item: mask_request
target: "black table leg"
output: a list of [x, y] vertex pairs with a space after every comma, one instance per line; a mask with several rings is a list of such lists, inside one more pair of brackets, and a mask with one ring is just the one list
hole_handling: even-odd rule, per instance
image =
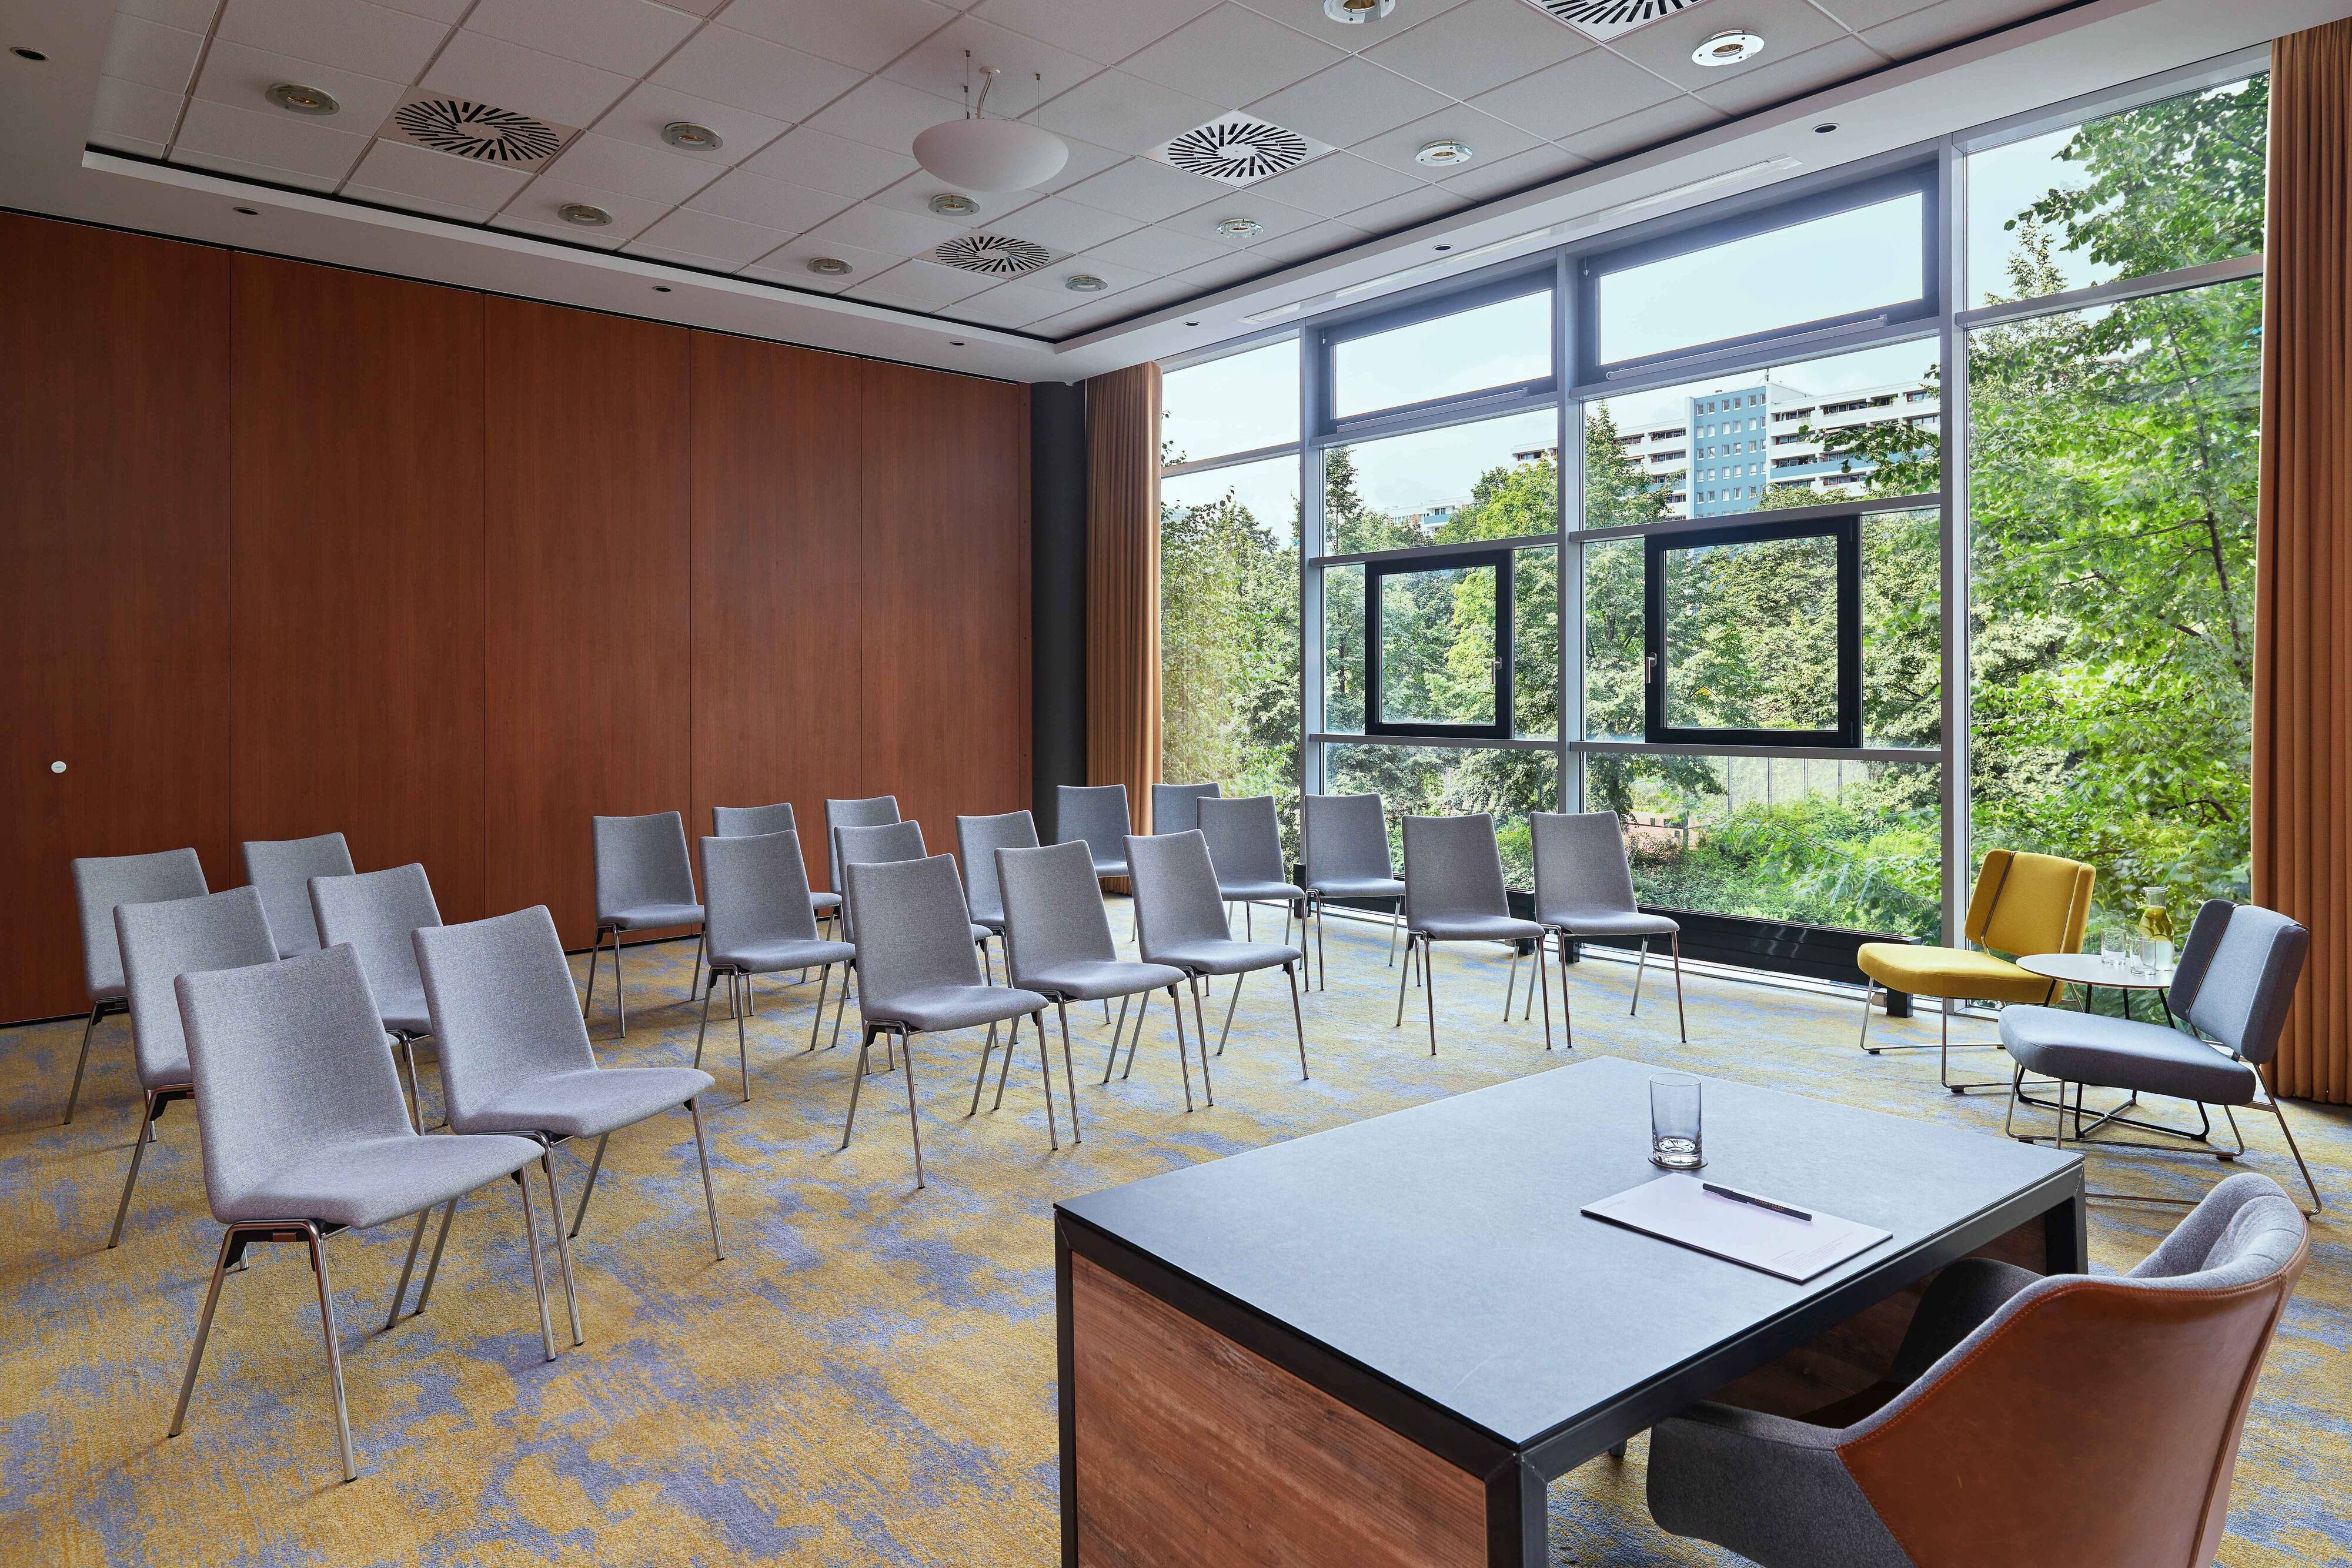
[[1512, 1456], [1486, 1480], [1488, 1568], [1549, 1568], [1548, 1486], [1543, 1477], [1521, 1457]]
[[2043, 1214], [2045, 1254], [2043, 1272], [2047, 1275], [2089, 1273], [2087, 1238], [2087, 1202], [2085, 1190], [2079, 1186], [2067, 1199]]

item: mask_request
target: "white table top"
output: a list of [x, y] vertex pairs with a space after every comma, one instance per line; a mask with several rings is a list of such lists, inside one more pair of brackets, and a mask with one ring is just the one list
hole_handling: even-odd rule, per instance
[[2095, 953], [2055, 954], [2021, 956], [2015, 962], [2030, 973], [2063, 982], [2129, 990], [2167, 988], [2171, 984], [2175, 971], [2170, 967], [2152, 973], [2134, 971], [2127, 959], [2111, 962]]

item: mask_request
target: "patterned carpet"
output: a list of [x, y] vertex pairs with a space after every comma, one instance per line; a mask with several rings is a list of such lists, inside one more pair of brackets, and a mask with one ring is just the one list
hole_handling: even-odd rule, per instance
[[[965, 1119], [976, 1036], [916, 1042], [929, 1190], [913, 1192], [901, 1075], [872, 1079], [851, 1149], [836, 1151], [854, 1051], [805, 1055], [812, 991], [765, 985], [750, 1031], [754, 1102], [737, 1103], [732, 1027], [711, 1029], [719, 1090], [706, 1101], [729, 1260], [711, 1261], [688, 1119], [677, 1113], [614, 1137], [576, 1253], [587, 1345], [563, 1353], [542, 1363], [518, 1198], [505, 1183], [462, 1203], [429, 1312], [381, 1332], [408, 1235], [404, 1222], [329, 1243], [361, 1480], [341, 1484], [311, 1282], [298, 1249], [268, 1248], [227, 1284], [184, 1436], [163, 1437], [220, 1232], [205, 1210], [194, 1114], [183, 1104], [162, 1122], [120, 1249], [103, 1250], [138, 1115], [126, 1023], [102, 1024], [77, 1124], [56, 1126], [80, 1026], [51, 1023], [0, 1035], [0, 1562], [39, 1564], [809, 1563], [1045, 1564], [1058, 1561], [1050, 1205], [1054, 1200], [1549, 1068], [1538, 1023], [1497, 1020], [1506, 965], [1491, 949], [1442, 949], [1437, 967], [1442, 1055], [1432, 1060], [1412, 1012], [1399, 1031], [1384, 931], [1331, 922], [1332, 990], [1304, 1002], [1315, 1078], [1299, 1082], [1279, 977], [1246, 988], [1211, 1109], [1186, 1116], [1160, 1008], [1129, 1079], [1097, 1087], [1107, 1035], [1096, 1012], [1076, 1040], [1085, 1143], [1048, 1154], [1034, 1051], [1014, 1065], [1003, 1111]], [[2315, 1228], [2312, 1263], [2271, 1354], [2242, 1450], [2225, 1564], [2352, 1563], [2352, 1113], [2294, 1105], [2297, 1134], [2335, 1207]], [[1960, 1125], [1998, 1130], [2000, 1100], [1942, 1093], [1932, 1054], [1861, 1057], [1851, 1002], [1694, 977], [1687, 987], [1692, 1043], [1675, 1042], [1671, 989], [1654, 968], [1642, 1018], [1625, 1016], [1630, 969], [1593, 961], [1572, 980], [1579, 1053], [1607, 1052]], [[1650, 1524], [1638, 1439], [1624, 1462], [1594, 1461], [1552, 1488], [1556, 1559], [1640, 1566], [1729, 1561]], [[630, 956], [631, 1033], [615, 1041], [609, 988], [600, 988], [594, 1033], [608, 1065], [680, 1061], [694, 1048], [683, 944]], [[2170, 1210], [2110, 1203], [2093, 1207], [2091, 1246], [2101, 1269], [2129, 1266], [2170, 1226]], [[2209, 1161], [2105, 1158], [2095, 1185], [2192, 1197], [2225, 1172]], [[2245, 1117], [2256, 1168], [2301, 1191], [2270, 1119]], [[1874, 1026], [1874, 1037], [1933, 1040], [1933, 1018]], [[558, 1155], [567, 1201], [576, 1201], [585, 1161], [568, 1148]]]

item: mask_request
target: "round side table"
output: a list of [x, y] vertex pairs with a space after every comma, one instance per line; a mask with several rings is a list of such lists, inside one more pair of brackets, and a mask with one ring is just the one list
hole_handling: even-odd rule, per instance
[[2070, 954], [2055, 953], [2020, 956], [2016, 961], [2019, 967], [2034, 975], [2082, 987], [2084, 993], [2083, 1009], [2089, 1012], [2095, 989], [2103, 987], [2122, 992], [2125, 1018], [2130, 1018], [2133, 995], [2144, 991], [2156, 991], [2165, 1014], [2162, 1022], [2170, 1023], [2170, 1014], [2162, 994], [2171, 984], [2175, 970], [2168, 968], [2153, 972], [2137, 971], [2126, 962], [2111, 962], [2100, 955], [2085, 953]]

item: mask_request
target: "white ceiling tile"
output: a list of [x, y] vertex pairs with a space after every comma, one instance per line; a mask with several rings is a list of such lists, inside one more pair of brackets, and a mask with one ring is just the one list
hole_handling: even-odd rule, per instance
[[957, 16], [957, 11], [929, 0], [856, 0], [853, 5], [836, 0], [734, 0], [724, 15], [725, 25], [867, 72], [877, 71]]
[[[1244, 190], [1231, 192], [1227, 197], [1172, 216], [1155, 225], [1213, 243], [1229, 251], [1242, 249], [1312, 225], [1318, 221], [1317, 215]], [[1259, 233], [1244, 240], [1219, 235], [1216, 225], [1236, 215], [1250, 218], [1260, 224]]]
[[254, 112], [203, 99], [190, 101], [174, 147], [175, 152], [202, 152], [338, 181], [367, 150], [368, 138], [329, 127], [315, 119], [272, 112]]
[[1820, 5], [1849, 28], [1858, 32], [1925, 9], [1934, 0], [1815, 0]]
[[869, 198], [875, 204], [918, 215], [936, 216], [970, 231], [991, 227], [1009, 215], [1041, 200], [1034, 192], [1020, 191], [987, 193], [973, 197], [978, 209], [971, 214], [933, 214], [929, 204], [935, 195], [950, 193], [951, 188], [928, 172], [919, 171]]
[[1348, 248], [1370, 237], [1368, 232], [1347, 224], [1328, 220], [1262, 242], [1253, 248], [1253, 255], [1278, 262], [1293, 262]]
[[114, 8], [119, 15], [137, 16], [180, 29], [202, 34], [208, 31], [219, 8], [219, 0], [117, 0]]
[[854, 283], [846, 292], [848, 297], [929, 312], [989, 287], [992, 278], [925, 261], [914, 259], [877, 277]]
[[1270, 258], [1259, 258], [1245, 252], [1193, 267], [1175, 276], [1173, 280], [1189, 285], [1195, 296], [1224, 288], [1243, 279], [1257, 276], [1273, 269], [1276, 264]]
[[335, 177], [287, 169], [191, 148], [184, 144], [173, 150], [170, 160], [176, 164], [197, 168], [237, 178], [320, 193], [331, 193], [338, 182]]
[[1853, 37], [1842, 36], [1826, 44], [1746, 72], [1721, 85], [1703, 89], [1695, 96], [1732, 114], [1745, 114], [1776, 103], [1790, 100], [1886, 67], [1886, 57]]
[[1121, 62], [1121, 70], [1229, 109], [1238, 108], [1299, 81], [1340, 60], [1344, 52], [1237, 5], [1227, 2]]
[[991, 116], [1029, 118], [1034, 107], [1099, 72], [1102, 66], [1081, 56], [967, 15], [930, 36], [883, 70], [884, 77], [962, 105], [967, 86], [975, 104], [983, 83], [979, 68], [992, 67], [999, 71], [986, 106]]
[[809, 119], [808, 124], [818, 130], [904, 156], [910, 155], [914, 138], [930, 126], [962, 117], [961, 105], [886, 78], [870, 78]]
[[964, 231], [938, 218], [900, 213], [868, 204], [856, 205], [816, 226], [803, 237], [820, 242], [835, 242], [905, 258], [929, 251]]
[[910, 173], [919, 166], [909, 155], [883, 150], [807, 127], [794, 129], [742, 165], [753, 173], [833, 193], [856, 200], [869, 196]]
[[1104, 65], [1113, 64], [1213, 7], [1219, 0], [982, 0], [971, 13], [981, 19], [1053, 43]]
[[340, 197], [419, 214], [473, 224], [483, 224], [494, 215], [495, 209], [469, 207], [396, 190], [352, 182], [344, 183], [337, 193]]
[[[405, 89], [402, 83], [215, 39], [206, 54], [194, 90], [194, 97], [303, 125], [323, 126], [349, 134], [373, 136], [396, 105]], [[277, 108], [265, 96], [271, 85], [294, 81], [323, 89], [338, 99], [341, 110], [332, 117], [304, 116]]]
[[681, 121], [703, 126], [719, 133], [722, 145], [715, 150], [678, 152], [698, 162], [737, 164], [755, 154], [787, 129], [787, 123], [725, 104], [646, 82], [634, 89], [596, 124], [597, 133], [650, 147], [668, 145], [660, 139], [664, 126]]
[[462, 19], [473, 0], [382, 0], [388, 7], [454, 26]]
[[633, 251], [650, 246], [700, 258], [706, 266], [716, 262], [729, 271], [745, 266], [773, 250], [791, 235], [772, 229], [688, 209], [675, 211], [640, 234], [626, 248]]
[[[896, 255], [872, 250], [835, 240], [828, 242], [803, 236], [783, 245], [742, 271], [743, 275], [789, 286], [837, 294], [898, 264], [903, 258]], [[854, 270], [847, 275], [825, 275], [808, 272], [806, 263], [820, 256], [847, 262]]]
[[1353, 52], [1367, 51], [1392, 38], [1426, 19], [1451, 11], [1465, 0], [1402, 0], [1389, 18], [1375, 18], [1355, 25], [1337, 24], [1322, 12], [1321, 0], [1239, 0], [1242, 4], [1293, 28]]
[[98, 81], [93, 109], [92, 137], [113, 143], [129, 141], [168, 143], [177, 124], [184, 99], [179, 94], [103, 75]]
[[1896, 59], [1909, 58], [1963, 42], [2055, 8], [2046, 0], [1943, 0], [1937, 4], [1901, 15], [1900, 19], [1865, 29], [1861, 35], [1866, 43]]
[[490, 227], [564, 244], [615, 251], [625, 241], [625, 235], [614, 235], [611, 231], [580, 227], [557, 221], [542, 221], [537, 218], [519, 218], [509, 214], [502, 214], [491, 220]]
[[776, 230], [786, 235], [797, 235], [821, 223], [849, 205], [849, 199], [837, 193], [784, 182], [767, 179], [744, 170], [735, 170], [692, 198], [688, 204], [692, 209]]
[[1435, 186], [1421, 185], [1404, 193], [1340, 214], [1352, 225], [1384, 234], [1409, 229], [1468, 204], [1465, 195]]
[[657, 69], [649, 79], [665, 86], [737, 106], [776, 120], [799, 120], [857, 84], [860, 74], [852, 68], [782, 45], [714, 25], [706, 26]]
[[1230, 187], [1149, 159], [1131, 158], [1068, 187], [1060, 193], [1073, 201], [1148, 223], [1178, 213], [1223, 194]]
[[681, 203], [724, 172], [724, 165], [677, 154], [660, 147], [651, 147], [592, 132], [583, 133], [547, 167], [546, 173], [622, 194], [632, 195], [670, 205]]
[[456, 207], [496, 212], [509, 202], [532, 177], [530, 172], [436, 152], [412, 144], [378, 139], [351, 175], [351, 183], [416, 197]]
[[1208, 122], [1223, 112], [1220, 106], [1118, 71], [1106, 71], [1049, 102], [1033, 120], [1049, 130], [1129, 153], [1145, 153], [1181, 132]]
[[1449, 101], [1444, 97], [1356, 57], [1349, 58], [1307, 80], [1250, 105], [1251, 111], [1277, 124], [1336, 146], [1348, 146], [1433, 112]]
[[1230, 251], [1226, 245], [1170, 228], [1148, 226], [1101, 243], [1076, 259], [1078, 264], [1098, 259], [1158, 277], [1223, 256]]
[[88, 133], [89, 143], [102, 150], [147, 158], [162, 159], [166, 152], [166, 144], [161, 141], [135, 137], [108, 131], [94, 123]]
[[1001, 285], [944, 308], [940, 313], [948, 318], [1001, 329], [1016, 329], [1061, 308], [1059, 303], [1036, 291], [1018, 289], [1010, 285]]
[[628, 78], [462, 27], [454, 35], [422, 82], [426, 87], [573, 126], [589, 126], [633, 85]]
[[1333, 152], [1310, 161], [1297, 169], [1254, 183], [1247, 190], [1319, 215], [1334, 216], [1423, 185], [1423, 180], [1345, 152]]
[[1471, 106], [1547, 140], [1556, 140], [1666, 100], [1677, 92], [1672, 84], [1603, 49], [1593, 49], [1472, 99]]
[[405, 83], [415, 79], [449, 32], [445, 24], [363, 0], [341, 0], [330, 5], [315, 0], [228, 0], [217, 25], [216, 38]]
[[710, 17], [726, 4], [728, 0], [664, 0], [664, 3], [698, 16]]
[[480, 0], [466, 22], [466, 28], [634, 78], [647, 72], [699, 25], [695, 17], [648, 0]]
[[205, 43], [203, 35], [131, 16], [118, 15], [113, 21], [100, 68], [105, 76], [177, 94], [184, 92]]
[[1560, 148], [1591, 162], [1601, 162], [1653, 147], [1705, 128], [1724, 122], [1727, 116], [1686, 95], [1559, 140]]
[[[1611, 39], [1606, 47], [1689, 90], [1716, 86], [1844, 36], [1844, 29], [1807, 0], [1744, 0], [1738, 16], [1727, 15], [1719, 7], [1700, 5]], [[1692, 58], [1693, 51], [1706, 39], [1734, 26], [1758, 34], [1766, 40], [1763, 52], [1750, 60], [1727, 67], [1702, 67]]]
[[1479, 160], [1440, 181], [1440, 187], [1464, 201], [1483, 201], [1546, 183], [1590, 166], [1591, 161], [1545, 143], [1529, 150], [1492, 162]]
[[1448, 170], [1421, 164], [1416, 156], [1422, 148], [1440, 141], [1459, 141], [1472, 148], [1471, 167], [1479, 162], [1494, 162], [1524, 152], [1538, 145], [1538, 139], [1520, 129], [1465, 105], [1455, 105], [1349, 148], [1352, 154], [1423, 180], [1441, 179]]
[[[1127, 161], [1129, 155], [1056, 131], [1058, 137], [1069, 150], [1067, 159], [1061, 171], [1033, 187], [1041, 193], [1061, 193], [1081, 182]], [[1022, 117], [1033, 123], [1043, 123], [1036, 115]]]
[[1047, 197], [1029, 204], [1005, 218], [1001, 225], [992, 223], [984, 226], [992, 232], [1003, 232], [1036, 243], [1056, 252], [1077, 252], [1138, 227], [1134, 220], [1076, 204], [1060, 197]]
[[1057, 340], [1124, 318], [1133, 312], [1115, 296], [1108, 299], [1065, 312], [1033, 324], [1027, 330]]
[[1366, 58], [1454, 98], [1465, 99], [1594, 47], [1584, 36], [1559, 23], [1519, 0], [1467, 0], [1440, 18], [1424, 19], [1406, 31], [1364, 50]]
[[[500, 227], [511, 222], [552, 225], [564, 235], [582, 236], [584, 241], [617, 246], [636, 235], [665, 214], [666, 204], [566, 180], [549, 172], [533, 179], [499, 214]], [[593, 227], [565, 224], [560, 215], [560, 209], [569, 204], [602, 207], [614, 219], [607, 226]]]
[[[1013, 284], [1046, 301], [1040, 314], [1066, 309], [1146, 284], [1155, 279], [1160, 274], [1126, 267], [1097, 257], [1072, 257], [1012, 280]], [[1104, 290], [1080, 291], [1069, 289], [1068, 279], [1079, 276], [1100, 277], [1106, 285]]]

